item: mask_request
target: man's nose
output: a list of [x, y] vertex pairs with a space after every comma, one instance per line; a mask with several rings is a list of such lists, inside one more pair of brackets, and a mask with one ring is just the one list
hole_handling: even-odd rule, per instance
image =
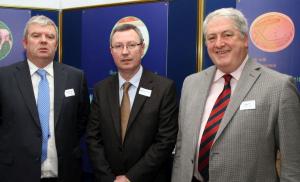
[[42, 43], [46, 43], [47, 41], [47, 39], [45, 35], [42, 35], [41, 37], [41, 41]]
[[128, 54], [129, 52], [128, 47], [125, 45], [122, 50], [122, 54]]
[[219, 38], [218, 36], [215, 43], [216, 47], [220, 47], [224, 46], [224, 42], [223, 38], [219, 36]]

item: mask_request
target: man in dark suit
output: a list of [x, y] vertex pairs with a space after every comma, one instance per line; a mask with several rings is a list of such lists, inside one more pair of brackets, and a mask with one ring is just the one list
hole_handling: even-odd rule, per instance
[[56, 26], [53, 21], [44, 16], [34, 16], [27, 23], [25, 28], [23, 44], [26, 51], [27, 60], [0, 69], [0, 182], [81, 182], [81, 152], [79, 146], [79, 140], [85, 130], [86, 121], [88, 116], [89, 106], [89, 102], [86, 83], [83, 72], [75, 68], [54, 62], [53, 61], [58, 44], [58, 31]]
[[[98, 181], [105, 182], [161, 182], [170, 181], [170, 173], [168, 173], [167, 164], [175, 144], [177, 131], [177, 120], [178, 110], [174, 82], [166, 78], [154, 74], [145, 70], [141, 65], [141, 58], [144, 51], [144, 46], [143, 37], [140, 31], [136, 26], [128, 24], [124, 24], [115, 28], [112, 33], [110, 38], [111, 52], [118, 70], [118, 74], [107, 78], [97, 84], [94, 89], [94, 97], [92, 102], [91, 113], [87, 129], [87, 140], [89, 152], [97, 182]], [[127, 90], [125, 85], [129, 85], [129, 89]]]

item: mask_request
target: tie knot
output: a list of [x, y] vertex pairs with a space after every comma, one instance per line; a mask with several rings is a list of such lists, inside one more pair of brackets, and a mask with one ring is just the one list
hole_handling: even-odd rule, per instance
[[230, 74], [225, 74], [223, 77], [225, 81], [225, 85], [230, 83], [230, 81], [232, 77]]
[[131, 85], [131, 83], [129, 82], [125, 82], [123, 85], [123, 90], [124, 92], [128, 92], [128, 90]]
[[39, 69], [38, 68], [37, 73], [42, 79], [45, 79], [46, 77], [46, 71], [43, 69]]

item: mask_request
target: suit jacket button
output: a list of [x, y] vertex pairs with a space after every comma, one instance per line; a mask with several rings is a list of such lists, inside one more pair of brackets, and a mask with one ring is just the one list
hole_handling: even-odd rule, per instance
[[118, 150], [122, 152], [123, 151], [123, 147], [121, 146], [117, 147], [120, 149]]
[[194, 162], [193, 158], [191, 161], [192, 165]]
[[220, 153], [216, 152], [211, 152], [211, 156], [218, 155]]
[[40, 157], [37, 157], [36, 156], [35, 161], [40, 162]]

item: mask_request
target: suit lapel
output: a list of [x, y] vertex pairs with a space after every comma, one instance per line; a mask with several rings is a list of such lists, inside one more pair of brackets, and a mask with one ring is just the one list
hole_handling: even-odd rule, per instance
[[59, 65], [60, 64], [55, 62], [53, 63], [54, 75], [54, 124], [56, 128], [60, 112], [63, 104], [64, 98], [64, 90], [67, 78], [67, 72], [65, 71], [64, 70], [63, 66]]
[[[204, 71], [203, 72], [204, 76], [200, 76], [196, 79], [200, 79], [202, 80], [196, 82], [199, 83], [203, 83], [200, 85], [194, 85], [192, 86], [196, 86], [195, 93], [193, 96], [193, 100], [188, 101], [193, 103], [195, 104], [191, 104], [193, 108], [194, 114], [191, 115], [190, 123], [191, 122], [190, 126], [194, 136], [193, 135], [194, 142], [193, 140], [194, 145], [192, 146], [197, 146], [198, 141], [199, 137], [199, 134], [201, 126], [203, 114], [205, 108], [205, 104], [210, 90], [211, 85], [213, 81], [215, 72], [216, 70], [215, 66], [212, 67]], [[203, 101], [204, 102], [199, 102], [199, 101]]]
[[40, 126], [40, 125], [37, 108], [33, 90], [33, 88], [30, 74], [29, 67], [26, 61], [24, 61], [16, 66], [17, 72], [16, 70], [15, 75], [17, 82], [19, 88], [26, 104], [29, 109], [31, 114], [34, 119], [34, 121], [39, 128]]
[[132, 107], [129, 118], [127, 129], [127, 132], [130, 128], [130, 127], [137, 116], [139, 112], [142, 108], [145, 102], [148, 97], [144, 96], [140, 94], [139, 93], [139, 89], [142, 88], [148, 89], [151, 90], [153, 89], [153, 83], [152, 85], [153, 80], [151, 76], [148, 71], [143, 71], [143, 72], [139, 85], [138, 89], [137, 89], [135, 98]]
[[251, 89], [255, 82], [259, 77], [261, 73], [259, 70], [260, 70], [260, 66], [259, 65], [254, 63], [252, 60], [248, 60], [241, 75], [240, 80], [239, 80], [235, 90], [231, 98], [231, 100], [227, 108], [221, 123], [219, 129], [215, 138], [215, 140], [219, 137], [228, 124], [232, 119], [234, 115], [239, 109], [240, 105], [248, 93]]
[[120, 138], [120, 143], [121, 141], [121, 134], [120, 117], [120, 113], [119, 96], [119, 84], [118, 75], [115, 75], [110, 83], [108, 92], [108, 96], [109, 102], [108, 102], [110, 106], [111, 113], [113, 120], [113, 122], [117, 136]]

